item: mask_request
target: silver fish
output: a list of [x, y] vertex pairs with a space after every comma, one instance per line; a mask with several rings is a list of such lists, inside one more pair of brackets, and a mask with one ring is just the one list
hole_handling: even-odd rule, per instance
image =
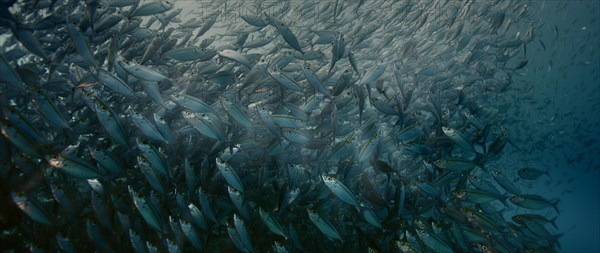
[[229, 186], [230, 186], [234, 189], [242, 193], [244, 192], [244, 188], [242, 182], [237, 174], [233, 168], [225, 161], [220, 159], [221, 158], [216, 158], [216, 163], [217, 167]]
[[16, 206], [20, 209], [26, 214], [33, 220], [40, 223], [47, 225], [53, 225], [49, 215], [42, 206], [40, 206], [37, 202], [33, 201], [28, 197], [21, 193], [10, 192], [10, 194], [12, 199]]
[[343, 240], [338, 232], [333, 225], [326, 220], [321, 217], [315, 210], [307, 209], [308, 215], [310, 219], [324, 235], [326, 235], [329, 239], [336, 240], [343, 242]]
[[358, 207], [359, 207], [359, 204], [357, 199], [353, 193], [342, 183], [334, 177], [325, 175], [321, 175], [321, 177], [326, 186], [341, 200], [353, 206]]

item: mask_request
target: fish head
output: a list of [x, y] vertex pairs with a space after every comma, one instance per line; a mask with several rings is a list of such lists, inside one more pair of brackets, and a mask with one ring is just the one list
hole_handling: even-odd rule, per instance
[[515, 203], [519, 203], [523, 201], [523, 198], [519, 196], [513, 196], [509, 198], [511, 202]]

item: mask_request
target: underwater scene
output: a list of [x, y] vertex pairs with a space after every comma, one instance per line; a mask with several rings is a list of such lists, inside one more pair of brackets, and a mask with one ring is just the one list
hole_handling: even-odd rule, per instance
[[0, 252], [272, 252], [375, 252], [496, 253], [600, 252], [600, 1], [458, 0], [193, 1], [127, 0], [0, 0]]

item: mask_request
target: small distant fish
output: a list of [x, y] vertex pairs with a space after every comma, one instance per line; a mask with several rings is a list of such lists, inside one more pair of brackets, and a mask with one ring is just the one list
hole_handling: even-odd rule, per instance
[[517, 170], [518, 175], [522, 178], [528, 180], [536, 180], [542, 176], [542, 175], [546, 175], [551, 178], [549, 171], [544, 170], [530, 167], [524, 167]]

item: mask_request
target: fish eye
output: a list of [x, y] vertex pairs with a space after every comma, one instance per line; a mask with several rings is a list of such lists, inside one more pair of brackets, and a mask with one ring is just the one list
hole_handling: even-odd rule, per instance
[[[487, 251], [487, 246], [483, 245], [481, 248], [482, 250]], [[490, 235], [490, 237], [491, 237], [491, 236]]]

